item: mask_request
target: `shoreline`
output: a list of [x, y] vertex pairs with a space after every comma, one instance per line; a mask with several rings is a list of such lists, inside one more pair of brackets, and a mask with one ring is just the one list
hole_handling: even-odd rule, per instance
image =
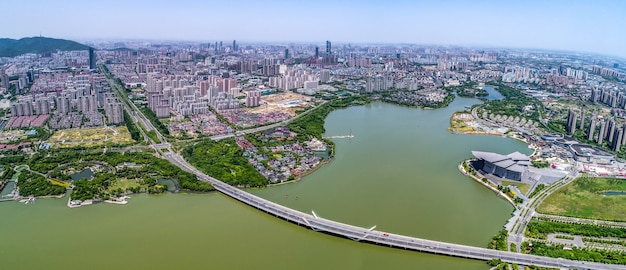
[[533, 149], [533, 153], [530, 154], [529, 157], [533, 157], [537, 155], [539, 152], [539, 148], [534, 144], [530, 142], [526, 139], [524, 138], [520, 138], [516, 133], [512, 133], [512, 135], [508, 134], [497, 134], [481, 131], [477, 131], [459, 132], [450, 126], [449, 125], [448, 130], [448, 131], [453, 134], [462, 135], [477, 135], [496, 136], [514, 139], [524, 143], [527, 144], [527, 147]]
[[294, 180], [277, 183], [271, 184], [266, 185], [264, 188], [272, 187], [295, 183], [302, 181], [302, 178], [316, 171], [320, 168], [329, 163], [332, 159], [327, 160], [329, 161], [322, 161], [317, 165], [314, 167], [304, 172], [295, 179]]
[[128, 203], [129, 202], [125, 200], [131, 197], [124, 195], [126, 196], [121, 197], [123, 201], [109, 200], [104, 200], [100, 201], [88, 200], [83, 201], [82, 200], [80, 204], [72, 204], [72, 202], [71, 195], [68, 199], [66, 205], [70, 208], [78, 208], [83, 206], [87, 206], [97, 204], [102, 202], [107, 203], [120, 205], [124, 205]]
[[479, 179], [475, 176], [470, 174], [464, 169], [463, 164], [468, 162], [469, 160], [465, 160], [462, 162], [457, 166], [460, 172], [465, 175], [469, 177], [475, 181], [488, 188], [498, 195], [498, 197], [501, 197], [511, 204], [515, 209], [516, 210], [518, 210], [517, 204], [509, 197], [496, 188], [495, 188]]

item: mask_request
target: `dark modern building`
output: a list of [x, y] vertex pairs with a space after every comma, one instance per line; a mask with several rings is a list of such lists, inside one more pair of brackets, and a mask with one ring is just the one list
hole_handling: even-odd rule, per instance
[[96, 69], [96, 58], [95, 54], [94, 49], [90, 47], [89, 50], [89, 68], [93, 70]]
[[490, 152], [472, 151], [472, 153], [479, 161], [477, 164], [478, 169], [485, 173], [494, 175], [499, 177], [517, 181], [521, 181], [524, 174], [528, 171], [528, 167], [530, 164], [530, 158], [522, 153], [516, 152], [506, 155], [499, 154]]
[[330, 41], [326, 41], [326, 52], [327, 54], [331, 54], [331, 43]]

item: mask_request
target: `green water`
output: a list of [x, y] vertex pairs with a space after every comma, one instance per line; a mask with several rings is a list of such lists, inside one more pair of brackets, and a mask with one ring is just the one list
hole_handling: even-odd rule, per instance
[[[155, 196], [134, 195], [127, 205], [100, 204], [74, 209], [66, 208], [66, 199], [42, 199], [27, 205], [16, 202], [0, 202], [0, 269], [299, 269], [488, 269], [484, 262], [412, 252], [359, 243], [310, 231], [253, 209], [215, 192], [208, 195], [171, 194]], [[414, 109], [379, 103], [337, 111], [329, 115], [326, 126], [328, 135], [343, 135], [353, 131], [354, 139], [337, 139], [337, 155], [333, 161], [298, 183], [254, 191], [261, 196], [304, 211], [315, 210], [318, 215], [366, 227], [377, 225], [377, 229], [434, 239], [483, 246], [511, 215], [512, 207], [476, 183], [462, 176], [455, 167], [463, 159], [469, 157], [471, 149], [506, 153], [514, 150], [530, 152], [523, 143], [499, 137], [453, 135], [446, 132], [449, 116], [455, 111], [477, 101], [458, 98], [449, 108], [430, 111]]]
[[91, 179], [93, 175], [93, 172], [88, 168], [78, 173], [70, 175], [71, 179], [74, 180], [87, 179]]

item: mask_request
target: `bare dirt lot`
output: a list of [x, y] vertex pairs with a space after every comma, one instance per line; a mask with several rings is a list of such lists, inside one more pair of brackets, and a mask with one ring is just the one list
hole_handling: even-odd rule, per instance
[[261, 98], [260, 106], [255, 108], [251, 108], [248, 112], [253, 113], [270, 113], [283, 112], [288, 113], [292, 116], [296, 115], [296, 111], [303, 109], [312, 105], [314, 98], [290, 92], [280, 93], [271, 95], [263, 96]]

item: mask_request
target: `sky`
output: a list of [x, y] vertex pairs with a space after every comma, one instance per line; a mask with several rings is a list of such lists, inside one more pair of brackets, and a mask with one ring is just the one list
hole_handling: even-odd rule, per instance
[[0, 19], [0, 37], [18, 38], [42, 35], [48, 37], [79, 40], [98, 39], [132, 39], [175, 40], [240, 42], [307, 42], [323, 44], [327, 40], [337, 43], [407, 43], [416, 44], [531, 48], [585, 52], [626, 57], [626, 1], [616, 0], [482, 0], [463, 1], [459, 0], [426, 1], [414, 0], [303, 0], [169, 0], [54, 0], [0, 0], [2, 12]]

